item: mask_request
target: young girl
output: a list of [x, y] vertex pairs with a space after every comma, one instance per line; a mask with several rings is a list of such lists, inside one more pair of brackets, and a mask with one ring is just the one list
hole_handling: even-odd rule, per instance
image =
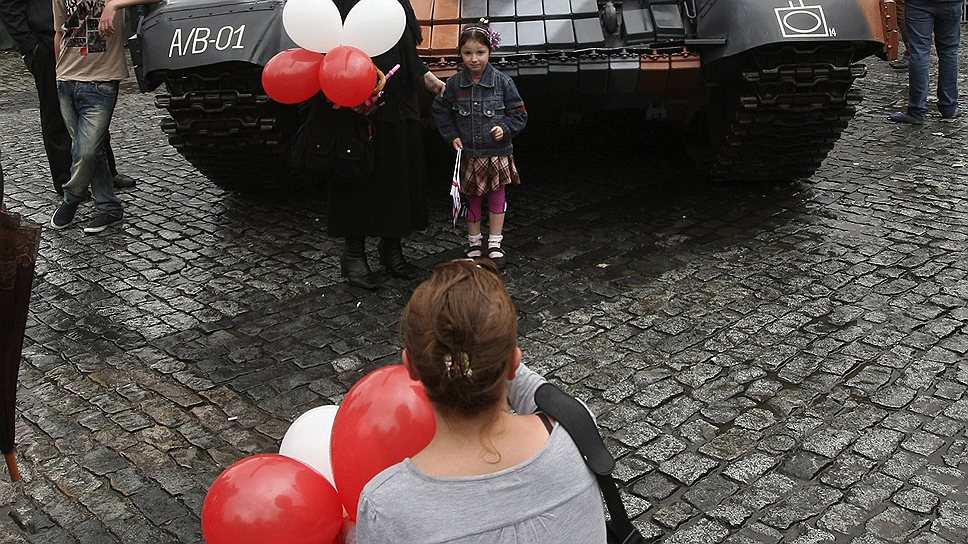
[[[512, 138], [523, 130], [527, 121], [527, 111], [512, 79], [489, 64], [490, 53], [499, 45], [500, 36], [491, 30], [484, 19], [479, 23], [466, 26], [460, 33], [458, 47], [464, 66], [460, 72], [447, 80], [443, 95], [435, 98], [433, 105], [434, 119], [442, 136], [456, 150], [461, 150], [460, 189], [467, 203], [468, 258], [487, 256], [501, 268], [507, 259], [501, 245], [503, 238], [502, 233], [506, 208], [505, 185], [520, 183], [513, 156]], [[489, 235], [485, 252], [481, 230], [481, 215], [482, 199], [486, 196], [488, 201], [489, 218]]]
[[[521, 351], [516, 346], [517, 322], [514, 306], [494, 264], [486, 259], [468, 259], [439, 264], [430, 278], [416, 289], [402, 314], [403, 361], [412, 378], [421, 381], [431, 402], [436, 417], [436, 433], [425, 450], [383, 471], [366, 484], [360, 498], [355, 534], [347, 540], [359, 544], [415, 543], [419, 542], [535, 544], [585, 544], [606, 542], [604, 514], [598, 485], [567, 431], [543, 415], [535, 415], [534, 392], [545, 380], [521, 363]], [[518, 413], [508, 412], [508, 404]]]

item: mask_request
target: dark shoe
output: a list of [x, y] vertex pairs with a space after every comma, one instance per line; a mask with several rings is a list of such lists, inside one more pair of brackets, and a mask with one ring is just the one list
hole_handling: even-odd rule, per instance
[[418, 275], [417, 269], [407, 261], [403, 254], [400, 239], [384, 239], [379, 243], [378, 247], [381, 263], [390, 275], [404, 279], [410, 280], [415, 279]]
[[127, 175], [118, 173], [120, 174], [115, 175], [113, 179], [113, 183], [114, 187], [120, 189], [131, 188], [135, 187], [137, 183], [135, 179]]
[[50, 222], [50, 226], [55, 229], [64, 229], [72, 223], [75, 217], [77, 209], [80, 203], [76, 203], [70, 204], [62, 202], [55, 212], [52, 216]]
[[122, 221], [122, 216], [105, 213], [98, 213], [84, 226], [83, 231], [89, 234], [99, 233], [114, 225], [119, 225]]
[[909, 113], [905, 112], [898, 112], [889, 116], [888, 120], [896, 123], [909, 124], [918, 126], [923, 125], [924, 119], [915, 116]]
[[486, 252], [486, 256], [493, 261], [496, 266], [500, 269], [503, 269], [506, 264], [506, 255], [503, 249], [499, 246], [495, 247], [489, 247]]
[[477, 244], [475, 245], [468, 245], [465, 254], [466, 258], [478, 258], [483, 256], [483, 244]]
[[902, 70], [907, 70], [909, 67], [908, 57], [904, 56], [889, 62], [889, 65], [892, 69], [901, 71]]
[[942, 113], [942, 118], [947, 120], [951, 120], [959, 118], [963, 115], [963, 111], [960, 107], [956, 107], [954, 111], [949, 114]]
[[346, 278], [349, 284], [366, 289], [374, 290], [379, 287], [377, 276], [372, 271], [369, 266], [365, 256], [352, 256], [344, 254], [341, 259], [341, 272], [343, 277]]

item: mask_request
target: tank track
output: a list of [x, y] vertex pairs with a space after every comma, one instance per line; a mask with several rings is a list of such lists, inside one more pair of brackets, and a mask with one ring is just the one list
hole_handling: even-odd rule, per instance
[[163, 79], [169, 94], [156, 95], [155, 106], [168, 110], [169, 116], [161, 121], [161, 127], [168, 137], [170, 144], [203, 174], [218, 185], [229, 190], [253, 189], [291, 180], [284, 151], [298, 121], [298, 114], [295, 107], [282, 105], [271, 101], [261, 87], [261, 66], [225, 64], [190, 73], [167, 73]]
[[853, 63], [853, 58], [864, 58], [849, 43], [820, 45], [804, 43], [773, 46], [751, 52], [745, 60], [737, 78], [727, 82], [712, 91], [709, 103], [712, 109], [707, 114], [713, 151], [708, 164], [710, 177], [715, 180], [732, 181], [792, 181], [813, 175], [826, 157], [855, 113], [855, 107], [862, 99], [862, 92], [851, 87], [855, 79], [866, 75], [866, 65]]

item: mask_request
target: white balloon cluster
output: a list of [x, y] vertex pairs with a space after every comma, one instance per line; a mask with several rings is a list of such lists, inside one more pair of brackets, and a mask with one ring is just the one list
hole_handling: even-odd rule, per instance
[[344, 22], [333, 0], [288, 0], [283, 10], [283, 25], [290, 38], [302, 48], [319, 53], [326, 53], [338, 46], [345, 45], [356, 47], [372, 57], [382, 54], [394, 46], [401, 37], [406, 26], [406, 18], [403, 8], [397, 0], [362, 0], [352, 7]]

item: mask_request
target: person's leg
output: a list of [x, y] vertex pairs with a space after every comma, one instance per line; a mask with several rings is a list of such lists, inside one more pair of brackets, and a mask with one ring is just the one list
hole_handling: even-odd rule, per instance
[[54, 189], [59, 194], [63, 195], [63, 185], [69, 181], [71, 175], [72, 157], [72, 140], [62, 115], [55, 72], [55, 62], [52, 43], [41, 40], [28, 68], [33, 76], [38, 95], [43, 141], [50, 168]]
[[[57, 229], [64, 229], [73, 222], [78, 207], [83, 200], [82, 196], [87, 189], [86, 186], [82, 186], [80, 191], [76, 194], [72, 192], [71, 180], [79, 171], [79, 178], [85, 176], [84, 165], [72, 163], [70, 171], [71, 176], [61, 189], [62, 201], [51, 218], [50, 223], [51, 227]], [[58, 98], [63, 120], [72, 140], [72, 157], [78, 157], [77, 142], [75, 138], [79, 117], [75, 102], [75, 91], [77, 82], [69, 81], [62, 81], [57, 83]], [[75, 185], [81, 185], [80, 181]]]
[[86, 177], [81, 177], [76, 171], [68, 185], [74, 195], [82, 194], [80, 187], [90, 184], [95, 200], [95, 206], [99, 213], [118, 218], [122, 216], [122, 206], [113, 189], [113, 185], [104, 150], [104, 144], [116, 103], [119, 84], [116, 80], [108, 82], [82, 82], [78, 85], [75, 100], [78, 115], [77, 126], [74, 135], [76, 153], [75, 162], [79, 171], [83, 170]]
[[129, 176], [118, 172], [115, 156], [111, 142], [110, 132], [106, 136], [105, 145], [105, 153], [110, 174], [115, 188], [131, 188], [136, 186], [137, 180]]
[[897, 59], [889, 63], [892, 68], [899, 70], [906, 70], [908, 67], [908, 60], [910, 53], [910, 46], [909, 46], [904, 12], [905, 0], [895, 0], [896, 14], [901, 43], [904, 43], [904, 51]]
[[417, 278], [418, 273], [417, 269], [411, 264], [407, 260], [403, 254], [402, 247], [402, 240], [398, 237], [382, 237], [379, 243], [378, 247], [381, 263], [390, 275], [410, 280]]
[[466, 217], [468, 237], [468, 247], [465, 255], [470, 258], [480, 257], [482, 254], [482, 242], [483, 238], [481, 232], [482, 196], [478, 195], [463, 194], [467, 204], [467, 217]]
[[501, 185], [499, 188], [489, 193], [488, 198], [489, 222], [489, 232], [487, 248], [487, 256], [493, 260], [499, 267], [503, 267], [506, 260], [504, 251], [501, 245], [503, 240], [503, 226], [505, 218], [506, 208], [506, 196], [505, 185]]
[[348, 237], [344, 239], [345, 248], [341, 260], [341, 272], [350, 284], [367, 289], [376, 289], [379, 284], [376, 276], [369, 267], [366, 257], [365, 250], [365, 237]]
[[963, 6], [960, 2], [938, 3], [936, 8], [937, 12], [934, 29], [935, 44], [939, 59], [937, 96], [938, 100], [938, 108], [943, 117], [950, 118], [957, 116], [958, 112], [958, 52], [961, 34], [961, 18]]
[[905, 19], [910, 49], [910, 54], [908, 70], [909, 74], [909, 98], [906, 112], [892, 114], [888, 119], [894, 122], [914, 124], [919, 125], [923, 123], [927, 110], [926, 106], [928, 87], [928, 67], [934, 22], [934, 17], [930, 9], [930, 5], [923, 0], [907, 0], [905, 8]]

